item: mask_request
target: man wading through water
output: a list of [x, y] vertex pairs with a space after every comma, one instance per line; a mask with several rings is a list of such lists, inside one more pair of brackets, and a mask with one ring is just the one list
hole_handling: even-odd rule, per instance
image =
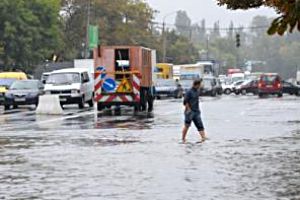
[[200, 142], [204, 142], [206, 140], [206, 136], [205, 131], [202, 120], [201, 119], [201, 114], [199, 106], [199, 96], [202, 80], [195, 80], [193, 84], [193, 87], [189, 90], [187, 92], [184, 98], [184, 102], [185, 110], [184, 114], [185, 118], [185, 124], [182, 133], [182, 142], [185, 143], [186, 141], [186, 136], [190, 126], [191, 126], [192, 121], [194, 123], [198, 130], [201, 137], [201, 138]]

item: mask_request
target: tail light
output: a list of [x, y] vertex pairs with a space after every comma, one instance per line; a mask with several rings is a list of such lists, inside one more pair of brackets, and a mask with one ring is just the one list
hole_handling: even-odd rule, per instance
[[280, 82], [277, 82], [276, 84], [277, 88], [281, 88], [281, 86], [282, 86]]
[[265, 81], [261, 81], [258, 83], [258, 87], [261, 88], [263, 87], [265, 83], [263, 82]]

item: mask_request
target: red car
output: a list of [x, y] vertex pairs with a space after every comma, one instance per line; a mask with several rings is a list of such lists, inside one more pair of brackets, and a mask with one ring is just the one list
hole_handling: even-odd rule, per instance
[[265, 95], [277, 95], [278, 97], [282, 97], [283, 91], [283, 89], [280, 76], [278, 74], [274, 73], [267, 73], [261, 75], [258, 84], [258, 91], [259, 97], [263, 97]]

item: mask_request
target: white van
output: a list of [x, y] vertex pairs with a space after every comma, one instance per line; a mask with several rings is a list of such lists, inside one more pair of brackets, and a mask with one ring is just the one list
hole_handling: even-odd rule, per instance
[[78, 104], [79, 108], [84, 108], [85, 103], [88, 103], [91, 108], [93, 105], [93, 91], [94, 89], [93, 84], [93, 80], [87, 69], [73, 68], [64, 69], [51, 72], [46, 82], [45, 87], [45, 94], [51, 95], [51, 94], [55, 95], [59, 95], [61, 105], [68, 104]]

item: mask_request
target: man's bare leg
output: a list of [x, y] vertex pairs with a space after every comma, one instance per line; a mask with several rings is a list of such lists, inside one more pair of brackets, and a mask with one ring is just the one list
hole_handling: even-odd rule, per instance
[[205, 131], [203, 130], [204, 131], [200, 131], [199, 133], [201, 137], [201, 140], [199, 141], [203, 142], [207, 139]]
[[186, 136], [188, 132], [189, 128], [188, 126], [184, 125], [182, 133], [182, 142], [185, 143], [186, 143]]

